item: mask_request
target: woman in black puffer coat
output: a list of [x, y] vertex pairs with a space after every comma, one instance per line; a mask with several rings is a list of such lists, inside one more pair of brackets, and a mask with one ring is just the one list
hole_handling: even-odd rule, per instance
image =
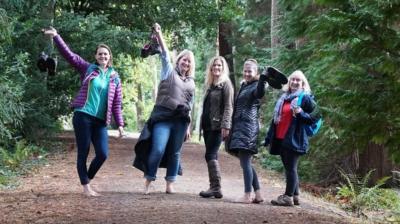
[[[258, 112], [260, 105], [260, 99], [264, 96], [265, 92], [266, 79], [268, 74], [262, 74], [261, 77], [258, 73], [258, 65], [255, 59], [249, 59], [245, 61], [243, 68], [243, 80], [239, 91], [235, 101], [234, 108], [231, 135], [227, 147], [229, 153], [239, 157], [241, 166], [243, 170], [245, 188], [244, 195], [235, 202], [246, 203], [260, 203], [264, 200], [261, 194], [257, 175], [251, 163], [252, 157], [254, 154], [258, 153], [257, 144], [257, 138], [259, 131]], [[251, 197], [252, 187], [255, 193], [255, 198]]]

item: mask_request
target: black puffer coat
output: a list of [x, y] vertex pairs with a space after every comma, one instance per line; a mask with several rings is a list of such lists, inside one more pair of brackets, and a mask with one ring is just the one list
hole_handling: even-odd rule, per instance
[[255, 80], [248, 83], [244, 82], [241, 86], [234, 104], [234, 108], [232, 125], [231, 134], [229, 139], [228, 148], [228, 152], [235, 155], [241, 150], [248, 150], [254, 154], [258, 153], [257, 142], [257, 138], [259, 131], [258, 111], [260, 107], [260, 100], [265, 93], [265, 81], [259, 80]]

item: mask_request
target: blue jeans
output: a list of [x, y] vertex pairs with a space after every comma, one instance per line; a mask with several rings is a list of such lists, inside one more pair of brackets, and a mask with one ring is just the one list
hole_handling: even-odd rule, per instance
[[297, 169], [298, 165], [298, 161], [300, 156], [301, 155], [292, 150], [284, 147], [281, 147], [280, 153], [281, 159], [285, 168], [286, 182], [286, 186], [285, 195], [291, 196], [295, 195], [299, 195], [299, 181]]
[[165, 179], [172, 182], [176, 180], [180, 162], [180, 156], [181, 150], [188, 125], [186, 121], [179, 119], [171, 119], [173, 120], [162, 121], [158, 122], [153, 125], [152, 134], [152, 143], [151, 150], [149, 154], [148, 163], [148, 170], [144, 177], [148, 180], [153, 181], [156, 179], [156, 174], [161, 161], [165, 153], [167, 157], [167, 170]]
[[[81, 184], [83, 185], [88, 184], [91, 179], [93, 179], [96, 174], [108, 156], [108, 140], [107, 127], [105, 121], [92, 116], [85, 113], [79, 112], [74, 112], [73, 119], [73, 125], [75, 133], [76, 142], [78, 150], [77, 155], [77, 169]], [[95, 150], [95, 156], [90, 165], [88, 170], [86, 165], [90, 147], [90, 141], [93, 145]]]
[[221, 130], [217, 130], [219, 131], [204, 131], [204, 140], [206, 149], [205, 158], [206, 162], [208, 162], [211, 160], [218, 160], [218, 151], [220, 147], [222, 141], [222, 137]]
[[240, 164], [243, 170], [243, 174], [245, 187], [245, 193], [249, 193], [252, 192], [252, 186], [255, 192], [260, 189], [260, 186], [256, 172], [254, 168], [251, 163], [252, 155], [252, 154], [244, 150], [240, 150], [239, 153]]

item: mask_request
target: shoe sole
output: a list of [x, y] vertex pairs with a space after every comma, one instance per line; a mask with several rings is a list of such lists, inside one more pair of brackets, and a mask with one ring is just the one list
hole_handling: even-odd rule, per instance
[[273, 201], [272, 199], [271, 204], [277, 206], [291, 207], [294, 205], [292, 204], [282, 204], [274, 200]]
[[221, 194], [205, 195], [201, 193], [199, 193], [199, 197], [200, 196], [204, 198], [209, 198], [213, 197], [218, 199], [223, 198], [223, 195]]

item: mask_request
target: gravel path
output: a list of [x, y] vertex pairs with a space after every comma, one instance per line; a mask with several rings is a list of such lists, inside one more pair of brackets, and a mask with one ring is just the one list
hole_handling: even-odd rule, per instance
[[198, 196], [199, 191], [207, 189], [208, 185], [208, 177], [206, 165], [204, 161], [204, 146], [198, 144], [188, 143], [184, 145], [182, 162], [184, 175], [179, 177], [175, 186], [177, 194], [165, 194], [165, 182], [163, 178], [165, 174], [165, 169], [160, 169], [158, 173], [159, 178], [154, 185], [154, 192], [149, 195], [142, 195], [144, 181], [142, 173], [131, 166], [133, 158], [133, 148], [138, 135], [131, 135], [127, 138], [120, 140], [110, 137], [110, 155], [108, 159], [92, 182], [95, 189], [102, 193], [101, 197], [87, 197], [81, 194], [81, 187], [78, 180], [75, 166], [76, 155], [73, 136], [71, 132], [66, 132], [57, 139], [64, 142], [66, 147], [50, 157], [50, 163], [36, 172], [20, 179], [21, 185], [16, 190], [0, 190], [0, 223], [203, 223], [343, 223], [355, 223], [357, 222], [335, 206], [305, 193], [301, 195], [301, 206], [291, 207], [273, 207], [269, 202], [283, 192], [284, 186], [282, 177], [273, 172], [259, 169], [259, 173], [262, 189], [266, 202], [262, 204], [240, 204], [232, 202], [243, 193], [243, 183], [239, 160], [223, 152], [220, 155], [222, 174], [223, 199], [204, 199]]

